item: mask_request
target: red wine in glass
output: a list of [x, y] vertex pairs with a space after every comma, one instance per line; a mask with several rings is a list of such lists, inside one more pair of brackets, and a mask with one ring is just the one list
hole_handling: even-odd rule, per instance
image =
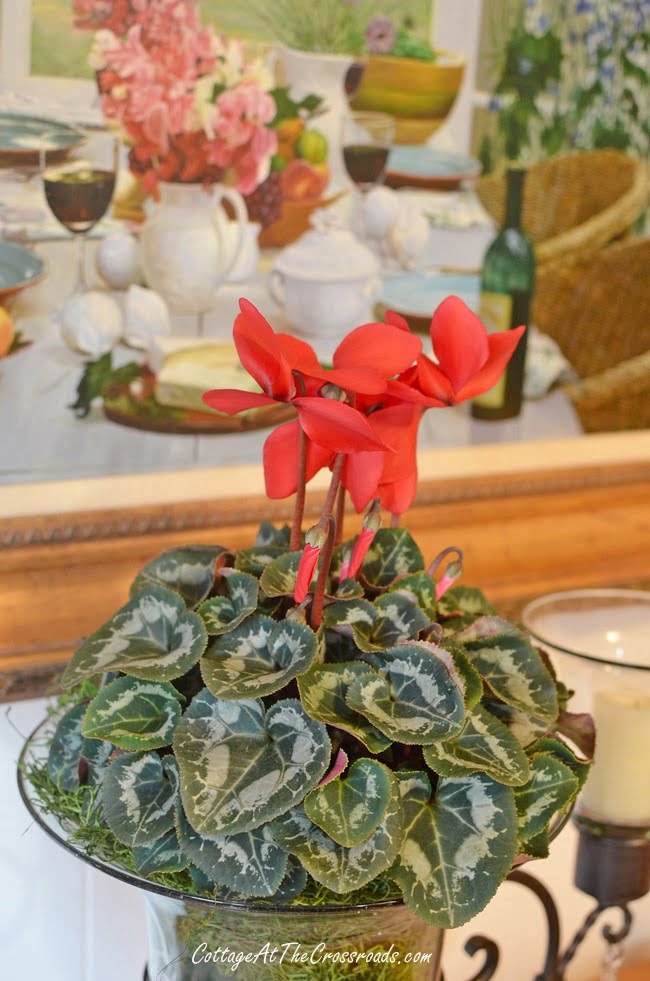
[[92, 167], [76, 170], [68, 170], [64, 168], [57, 170], [48, 170], [43, 177], [46, 198], [51, 211], [60, 223], [71, 232], [81, 234], [88, 232], [105, 214], [111, 202], [115, 185], [115, 172]]
[[344, 146], [343, 151], [344, 163], [350, 179], [356, 184], [362, 186], [371, 186], [383, 179], [389, 155], [389, 148], [371, 144], [352, 144]]

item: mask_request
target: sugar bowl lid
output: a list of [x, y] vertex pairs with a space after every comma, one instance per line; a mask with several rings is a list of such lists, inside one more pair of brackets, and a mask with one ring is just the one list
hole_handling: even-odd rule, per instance
[[373, 252], [357, 238], [338, 215], [329, 210], [317, 210], [310, 217], [311, 229], [305, 233], [294, 243], [284, 249], [274, 264], [274, 268], [280, 272], [292, 277], [317, 281], [339, 281], [378, 276], [379, 264]]

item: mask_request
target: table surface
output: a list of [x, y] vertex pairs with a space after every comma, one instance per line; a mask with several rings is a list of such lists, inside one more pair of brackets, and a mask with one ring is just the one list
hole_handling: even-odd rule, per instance
[[[140, 981], [148, 952], [143, 900], [138, 890], [85, 865], [52, 841], [32, 822], [19, 797], [14, 773], [23, 740], [42, 719], [47, 705], [43, 699], [5, 705], [0, 713], [0, 786], [3, 792], [0, 813], [0, 978], [34, 981]], [[463, 981], [478, 970], [463, 951], [464, 943], [475, 933], [495, 938], [502, 948], [502, 964], [494, 981], [529, 981], [542, 967], [545, 939], [543, 923], [536, 899], [516, 884], [505, 884], [487, 908], [470, 924], [449, 933], [445, 939], [445, 970], [448, 981]], [[592, 902], [572, 887], [572, 875], [577, 833], [568, 826], [554, 845], [550, 859], [526, 866], [552, 890], [560, 910], [564, 944], [591, 908]], [[633, 906], [635, 918], [628, 949], [631, 964], [650, 956], [650, 895]], [[593, 981], [597, 974], [602, 941], [597, 928], [589, 937], [571, 971], [569, 981]], [[603, 919], [618, 928], [617, 913]]]
[[[77, 419], [70, 409], [83, 368], [83, 360], [62, 343], [56, 311], [72, 288], [74, 273], [74, 242], [40, 242], [35, 249], [48, 263], [47, 280], [20, 295], [12, 311], [18, 327], [33, 344], [0, 363], [0, 417], [4, 421], [0, 435], [0, 482], [5, 484], [224, 466], [259, 462], [266, 431], [212, 436], [172, 436], [131, 430], [106, 420], [98, 405], [85, 420]], [[454, 447], [578, 436], [582, 428], [564, 392], [557, 390], [542, 400], [527, 402], [519, 419], [492, 424], [471, 419], [468, 404], [443, 412], [427, 412], [421, 427], [420, 449]], [[283, 327], [281, 313], [268, 294], [266, 280], [270, 259], [267, 255], [255, 280], [221, 286], [215, 308], [205, 317], [204, 336], [229, 340], [239, 297], [245, 295], [259, 306], [276, 326]], [[181, 336], [197, 336], [197, 317], [173, 315], [173, 334]], [[121, 347], [115, 353], [116, 364], [140, 358], [140, 353]], [[87, 267], [92, 274], [92, 243]]]

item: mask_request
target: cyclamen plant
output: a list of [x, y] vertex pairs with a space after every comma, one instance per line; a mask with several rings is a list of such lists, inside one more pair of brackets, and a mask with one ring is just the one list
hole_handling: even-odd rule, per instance
[[[295, 406], [297, 417], [268, 436], [263, 457], [269, 496], [297, 495], [292, 528], [263, 523], [254, 544], [235, 553], [222, 546], [196, 545], [165, 552], [145, 566], [132, 583], [130, 601], [77, 649], [62, 682], [78, 695], [59, 721], [49, 749], [48, 777], [71, 794], [84, 783], [93, 785], [102, 816], [116, 840], [131, 849], [135, 867], [145, 877], [188, 870], [196, 887], [230, 903], [247, 896], [285, 906], [313, 881], [344, 896], [378, 879], [394, 882], [419, 918], [442, 927], [458, 927], [483, 909], [516, 861], [548, 854], [551, 820], [572, 805], [589, 767], [571, 744], [588, 749], [580, 734], [585, 719], [566, 712], [569, 694], [524, 631], [500, 617], [478, 589], [456, 585], [463, 567], [459, 550], [446, 547], [429, 565], [409, 532], [397, 523], [416, 493], [416, 428], [425, 409], [458, 403], [491, 387], [502, 372], [523, 330], [491, 335], [460, 300], [451, 296], [435, 312], [431, 327], [435, 362], [398, 316], [353, 330], [334, 353], [332, 367], [323, 367], [307, 343], [275, 332], [253, 306], [244, 300], [233, 331], [241, 362], [260, 386], [260, 394], [223, 390], [206, 393], [206, 403], [230, 414], [278, 400]], [[321, 467], [333, 472], [321, 519], [302, 536], [305, 485]], [[348, 492], [357, 511], [365, 511], [361, 532], [347, 541], [343, 534], [344, 502]], [[94, 698], [85, 698], [90, 680], [104, 677]], [[381, 527], [381, 505], [393, 514], [392, 527]]]

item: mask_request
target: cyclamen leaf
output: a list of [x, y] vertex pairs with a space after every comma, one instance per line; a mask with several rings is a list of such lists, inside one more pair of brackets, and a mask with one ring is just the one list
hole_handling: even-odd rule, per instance
[[405, 596], [393, 593], [380, 595], [373, 604], [363, 599], [354, 599], [348, 602], [337, 602], [326, 608], [323, 617], [323, 624], [330, 629], [349, 627], [352, 631], [356, 645], [364, 652], [382, 651], [408, 640], [416, 639], [420, 631], [429, 625], [428, 618], [414, 601]]
[[83, 679], [111, 670], [120, 670], [136, 678], [155, 681], [168, 681], [181, 676], [197, 663], [207, 644], [207, 635], [201, 618], [195, 613], [186, 611], [183, 599], [176, 592], [157, 586], [144, 588], [138, 595], [123, 607], [103, 626], [84, 641], [74, 654], [65, 671], [61, 683], [64, 688], [71, 687]]
[[430, 621], [435, 621], [437, 614], [437, 602], [435, 592], [435, 584], [433, 580], [424, 570], [404, 577], [398, 580], [389, 588], [388, 592], [403, 594], [417, 602]]
[[482, 700], [484, 691], [482, 678], [463, 649], [458, 646], [447, 641], [444, 648], [449, 654], [453, 662], [454, 668], [462, 683], [465, 705], [468, 710], [475, 708]]
[[257, 545], [247, 549], [240, 549], [235, 556], [235, 569], [240, 572], [247, 573], [259, 578], [268, 564], [282, 555], [286, 553], [286, 548], [275, 545]]
[[448, 590], [441, 598], [438, 603], [438, 610], [441, 615], [449, 617], [454, 616], [471, 616], [475, 618], [482, 615], [498, 613], [495, 608], [478, 588], [461, 585], [457, 585]]
[[182, 801], [189, 820], [196, 831], [203, 835], [232, 834], [256, 828], [289, 809], [320, 781], [329, 766], [331, 746], [325, 725], [311, 719], [297, 700], [289, 699], [278, 701], [266, 713], [260, 700], [234, 702], [216, 698], [205, 688], [190, 704], [176, 730], [174, 749], [180, 768]]
[[297, 679], [302, 705], [311, 718], [349, 732], [362, 742], [371, 753], [381, 753], [390, 746], [391, 741], [376, 728], [362, 715], [354, 710], [347, 704], [346, 695], [350, 684], [356, 679], [362, 676], [375, 676], [376, 672], [366, 663], [358, 661], [319, 665], [312, 666], [308, 672]]
[[373, 663], [380, 669], [377, 674], [360, 676], [349, 687], [346, 700], [349, 707], [363, 715], [391, 740], [407, 744], [424, 745], [443, 739], [449, 739], [460, 733], [465, 721], [465, 712], [461, 687], [446, 652], [431, 644], [402, 644], [390, 651], [372, 655]]
[[110, 758], [115, 749], [113, 744], [102, 739], [84, 738], [82, 742], [81, 755], [87, 766], [87, 773], [85, 782], [89, 785], [99, 785], [103, 780], [104, 774]]
[[282, 688], [292, 679], [308, 670], [317, 654], [318, 643], [316, 634], [306, 625], [295, 620], [275, 621], [269, 617], [256, 615], [249, 617], [232, 631], [217, 638], [209, 647], [201, 662], [201, 672], [206, 685], [215, 696], [227, 699], [243, 699], [266, 696]]
[[79, 766], [82, 754], [83, 735], [82, 730], [83, 721], [87, 708], [87, 703], [79, 703], [62, 716], [58, 723], [51, 742], [48, 755], [47, 768], [49, 777], [63, 790], [73, 792], [80, 787]]
[[255, 546], [277, 546], [289, 549], [291, 528], [287, 523], [280, 528], [276, 528], [270, 521], [262, 521], [254, 542]]
[[300, 862], [293, 856], [289, 854], [287, 862], [285, 875], [280, 885], [271, 898], [276, 906], [288, 903], [302, 893], [306, 887], [307, 883], [307, 872]]
[[219, 545], [213, 547], [198, 545], [168, 550], [155, 558], [139, 572], [131, 587], [130, 593], [133, 598], [144, 588], [150, 586], [161, 586], [178, 592], [183, 598], [188, 608], [195, 608], [208, 596], [214, 584], [216, 563], [219, 558], [227, 555], [227, 550]]
[[576, 746], [587, 760], [593, 760], [595, 748], [595, 727], [593, 717], [586, 713], [571, 713], [564, 710], [560, 712], [556, 728], [558, 733], [568, 738], [570, 742]]
[[[260, 582], [262, 588], [268, 597], [287, 596], [293, 596], [296, 586], [298, 569], [302, 555], [302, 551], [286, 552], [266, 565], [261, 575]], [[316, 569], [311, 579], [313, 584], [317, 574]]]
[[313, 790], [306, 797], [304, 803], [305, 812], [311, 821], [338, 843], [350, 847], [364, 843], [378, 827], [386, 814], [390, 800], [391, 788], [390, 771], [378, 761], [362, 757], [353, 763], [346, 776], [340, 776]]
[[541, 752], [545, 752], [556, 757], [567, 766], [571, 770], [578, 780], [579, 790], [583, 787], [589, 774], [590, 767], [589, 762], [579, 759], [568, 745], [559, 739], [548, 737], [540, 740], [535, 747], [535, 754]]
[[580, 785], [577, 777], [568, 766], [548, 752], [542, 752], [535, 755], [530, 763], [531, 773], [530, 778], [526, 785], [516, 790], [515, 798], [518, 816], [520, 838], [525, 841], [539, 835], [547, 826], [552, 817], [557, 811], [566, 807], [577, 795]]
[[131, 753], [116, 757], [107, 768], [103, 783], [103, 802], [104, 812], [108, 825], [119, 841], [132, 847], [149, 844], [160, 838], [174, 826], [174, 810], [179, 784], [178, 766], [173, 756], [169, 755], [162, 758], [155, 753]]
[[461, 777], [478, 772], [486, 773], [495, 780], [508, 786], [522, 786], [528, 781], [530, 773], [528, 759], [522, 747], [506, 726], [479, 704], [469, 716], [462, 732], [453, 740], [437, 743], [424, 747], [424, 759], [428, 766], [437, 773], [450, 777]]
[[343, 893], [362, 887], [391, 866], [399, 853], [402, 841], [402, 826], [401, 809], [395, 776], [390, 772], [391, 792], [389, 805], [381, 824], [364, 843], [350, 847], [346, 847], [337, 843], [309, 819], [302, 807], [296, 808], [272, 822], [272, 828], [279, 844], [297, 857], [310, 875], [318, 882], [337, 893]]
[[136, 846], [133, 850], [133, 856], [138, 873], [146, 877], [154, 873], [171, 872], [178, 872], [188, 868], [189, 860], [180, 847], [175, 829], [173, 828], [156, 841], [146, 845]]
[[384, 528], [377, 532], [361, 567], [363, 577], [369, 585], [378, 589], [384, 589], [394, 584], [396, 580], [424, 569], [424, 560], [420, 550], [410, 533], [404, 528]]
[[180, 846], [191, 862], [201, 870], [213, 883], [246, 896], [269, 897], [275, 893], [284, 877], [287, 865], [287, 854], [276, 843], [268, 824], [248, 832], [231, 835], [204, 837], [193, 830], [179, 802], [176, 811], [176, 827]]
[[339, 582], [335, 592], [335, 598], [339, 600], [350, 600], [360, 598], [364, 596], [363, 588], [357, 580], [352, 578], [345, 578]]
[[129, 677], [120, 677], [104, 687], [93, 700], [88, 708], [83, 727], [83, 735], [96, 739], [109, 740], [122, 749], [130, 751], [144, 751], [170, 745], [177, 724], [181, 716], [181, 701], [183, 697], [170, 683], [144, 681]]
[[198, 611], [204, 622], [208, 635], [219, 635], [232, 630], [256, 610], [259, 590], [259, 581], [254, 577], [246, 573], [235, 572], [225, 578], [226, 595], [215, 596], [202, 603]]
[[516, 709], [510, 705], [486, 697], [484, 703], [489, 711], [506, 724], [513, 735], [524, 748], [528, 748], [548, 731], [548, 723]]
[[405, 818], [404, 843], [391, 875], [402, 890], [405, 902], [422, 919], [441, 928], [455, 928], [470, 920], [486, 906], [511, 868], [516, 853], [517, 823], [513, 791], [481, 773], [461, 779], [441, 778], [433, 801], [423, 801], [424, 780], [414, 781], [414, 774], [406, 774], [409, 784], [415, 784], [415, 794], [407, 794], [403, 799]]
[[486, 616], [478, 619], [471, 625], [455, 635], [454, 640], [462, 644], [475, 666], [494, 693], [505, 702], [519, 710], [548, 722], [556, 719], [558, 714], [558, 704], [555, 684], [541, 657], [526, 635], [499, 617]]

